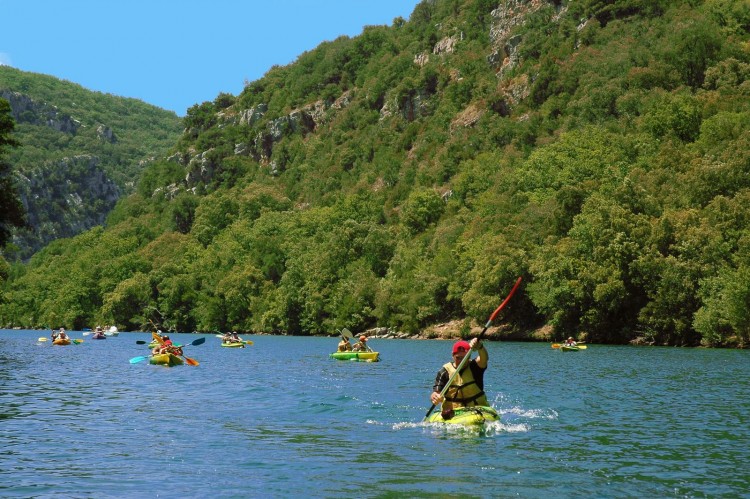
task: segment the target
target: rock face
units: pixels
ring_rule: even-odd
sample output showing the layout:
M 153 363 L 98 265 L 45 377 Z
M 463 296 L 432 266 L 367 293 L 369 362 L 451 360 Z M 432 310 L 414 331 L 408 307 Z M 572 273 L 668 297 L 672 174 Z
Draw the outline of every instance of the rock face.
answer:
M 27 213 L 28 228 L 16 231 L 12 242 L 21 247 L 28 247 L 34 252 L 57 238 L 70 237 L 95 226 L 103 224 L 107 215 L 120 197 L 120 191 L 117 185 L 109 179 L 99 165 L 99 159 L 93 156 L 81 155 L 46 164 L 32 171 L 18 177 L 19 196 Z
M 36 102 L 26 95 L 8 90 L 0 90 L 0 97 L 6 99 L 10 104 L 12 116 L 17 123 L 25 123 L 40 126 L 47 126 L 57 131 L 70 134 L 75 135 L 81 124 L 75 120 L 71 116 L 59 112 L 56 106 L 49 105 L 45 103 Z

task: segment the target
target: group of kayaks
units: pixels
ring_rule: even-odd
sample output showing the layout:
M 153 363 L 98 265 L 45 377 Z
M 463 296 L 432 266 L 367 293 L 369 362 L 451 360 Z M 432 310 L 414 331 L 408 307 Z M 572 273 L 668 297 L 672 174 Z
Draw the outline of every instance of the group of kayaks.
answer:
M 500 420 L 500 416 L 496 410 L 489 406 L 476 406 L 453 409 L 449 414 L 436 412 L 425 418 L 424 422 L 429 423 L 435 423 L 455 425 L 474 426 L 479 426 Z M 330 358 L 347 361 L 370 362 L 379 362 L 379 352 L 375 351 L 338 351 L 330 354 Z
M 436 412 L 425 418 L 425 422 L 442 424 L 472 426 L 479 426 L 500 420 L 500 416 L 494 408 L 487 406 L 476 406 L 472 407 L 456 408 L 448 414 Z M 170 352 L 157 354 L 132 358 L 129 362 L 134 363 L 148 359 L 149 364 L 158 365 L 169 367 L 184 365 L 186 362 L 190 365 L 199 365 L 196 360 Z M 330 357 L 339 360 L 367 362 L 379 362 L 379 352 L 373 351 L 346 351 L 330 353 Z M 221 341 L 221 347 L 230 348 L 244 348 L 248 345 L 253 345 L 252 341 L 240 340 L 242 341 Z M 56 345 L 82 344 L 83 340 L 72 340 L 68 338 L 57 338 L 51 344 Z M 153 339 L 148 345 L 150 350 L 164 342 L 161 336 L 154 332 Z M 553 348 L 558 348 L 562 351 L 575 351 L 561 344 L 553 344 Z M 200 338 L 190 344 L 199 344 L 205 342 L 205 338 Z M 38 340 L 43 343 L 49 339 L 42 337 Z M 145 344 L 144 340 L 136 342 L 140 344 Z M 582 345 L 577 345 L 576 349 L 580 350 Z M 174 345 L 179 349 L 182 345 Z
M 159 365 L 170 367 L 186 364 L 194 366 L 200 365 L 197 361 L 182 354 L 182 345 L 174 344 L 175 351 L 149 355 L 148 360 L 150 364 Z M 221 347 L 234 348 L 242 348 L 253 345 L 253 341 L 243 339 L 238 337 L 229 341 L 225 335 L 217 334 L 216 336 L 222 339 Z M 153 349 L 164 343 L 164 339 L 158 332 L 152 333 L 153 341 L 148 344 L 149 349 Z M 196 346 L 205 342 L 205 338 L 199 338 L 188 345 Z M 135 363 L 145 359 L 147 357 L 137 357 L 130 360 L 131 363 Z

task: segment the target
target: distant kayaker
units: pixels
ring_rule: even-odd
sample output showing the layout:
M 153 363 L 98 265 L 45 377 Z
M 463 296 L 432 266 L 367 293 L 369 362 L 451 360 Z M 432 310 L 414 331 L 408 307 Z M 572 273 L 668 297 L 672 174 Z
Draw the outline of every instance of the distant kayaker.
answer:
M 352 350 L 357 352 L 361 351 L 365 352 L 370 350 L 367 344 L 367 338 L 365 335 L 361 335 L 358 342 L 353 345 Z
M 453 345 L 452 354 L 452 362 L 445 363 L 437 373 L 430 399 L 433 404 L 437 405 L 442 403 L 442 413 L 449 419 L 453 409 L 461 407 L 488 406 L 487 398 L 483 390 L 484 386 L 484 373 L 488 365 L 488 354 L 482 343 L 476 337 L 470 342 L 458 341 Z M 471 355 L 471 350 L 475 350 L 479 353 L 476 358 L 468 360 L 464 365 L 460 373 L 456 374 L 450 386 L 445 393 L 445 397 L 441 396 L 442 391 L 461 363 L 466 355 Z
M 57 339 L 59 339 L 63 340 L 68 339 L 68 337 L 66 333 L 64 328 L 61 327 L 57 333 L 53 331 L 51 336 L 53 341 Z
M 565 342 L 565 345 L 568 346 L 576 346 L 577 344 L 573 337 L 569 337 Z
M 350 340 L 346 337 L 342 336 L 342 338 L 338 345 L 338 349 L 336 349 L 340 352 L 348 351 L 352 351 L 352 345 L 350 344 Z

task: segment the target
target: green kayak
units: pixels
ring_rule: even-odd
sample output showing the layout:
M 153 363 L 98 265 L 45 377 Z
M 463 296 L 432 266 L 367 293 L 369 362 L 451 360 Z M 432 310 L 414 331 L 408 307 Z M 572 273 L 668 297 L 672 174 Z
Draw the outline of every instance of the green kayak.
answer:
M 330 357 L 335 359 L 342 360 L 362 361 L 367 362 L 377 362 L 379 359 L 379 352 L 359 352 L 347 351 L 345 352 L 337 352 L 330 354 Z
M 581 349 L 577 346 L 570 346 L 562 345 L 561 347 L 560 345 L 560 350 L 564 352 L 573 352 L 578 351 Z
M 449 419 L 444 419 L 443 415 L 439 412 L 433 413 L 427 420 L 427 422 L 434 423 L 456 424 L 465 425 L 480 425 L 486 422 L 499 421 L 500 417 L 494 408 L 486 406 L 474 406 L 476 407 L 461 408 L 455 409 L 453 416 Z

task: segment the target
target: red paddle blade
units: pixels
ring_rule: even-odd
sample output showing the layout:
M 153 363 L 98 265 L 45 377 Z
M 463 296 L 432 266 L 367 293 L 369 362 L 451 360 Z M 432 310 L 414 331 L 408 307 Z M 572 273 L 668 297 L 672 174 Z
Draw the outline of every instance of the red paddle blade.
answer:
M 492 314 L 489 319 L 488 323 L 490 323 L 494 320 L 497 315 L 505 306 L 512 297 L 522 281 L 522 277 L 518 277 L 518 278 L 507 297 L 505 299 L 499 306 Z

